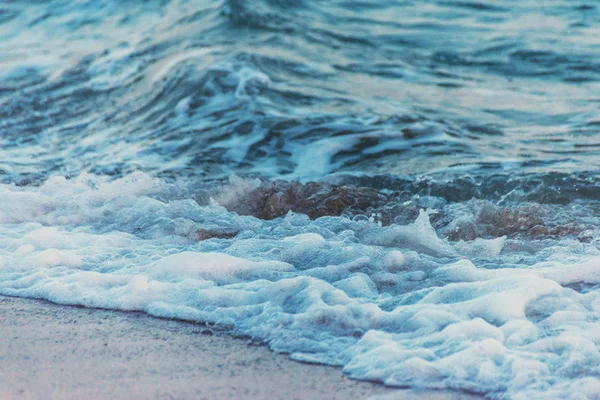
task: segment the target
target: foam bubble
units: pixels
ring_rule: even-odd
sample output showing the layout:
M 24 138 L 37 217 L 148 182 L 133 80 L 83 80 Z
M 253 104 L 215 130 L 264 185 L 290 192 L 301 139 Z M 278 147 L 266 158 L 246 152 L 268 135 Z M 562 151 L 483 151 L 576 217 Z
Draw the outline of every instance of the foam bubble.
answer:
M 384 260 L 384 267 L 389 271 L 402 270 L 406 261 L 404 255 L 400 251 L 396 250 L 391 250 L 387 255 Z
M 231 283 L 242 280 L 241 277 L 250 273 L 265 271 L 289 271 L 294 268 L 287 263 L 277 262 L 254 262 L 220 253 L 197 253 L 188 251 L 167 256 L 157 261 L 149 266 L 149 272 L 155 277 L 162 279 L 175 279 L 200 278 L 213 281 L 217 283 Z

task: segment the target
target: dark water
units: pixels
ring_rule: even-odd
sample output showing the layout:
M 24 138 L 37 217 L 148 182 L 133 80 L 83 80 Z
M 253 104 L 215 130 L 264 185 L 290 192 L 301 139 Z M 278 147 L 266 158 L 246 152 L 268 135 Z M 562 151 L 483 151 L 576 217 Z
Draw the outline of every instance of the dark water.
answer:
M 600 302 L 599 171 L 600 127 L 600 5 L 593 1 L 541 0 L 319 1 L 315 0 L 201 1 L 102 1 L 13 0 L 0 5 L 0 293 L 49 299 L 60 303 L 142 310 L 154 315 L 215 323 L 262 341 L 301 360 L 340 365 L 354 378 L 380 380 L 390 385 L 467 390 L 498 398 L 597 398 L 600 394 Z
M 170 177 L 193 176 L 207 179 L 227 177 L 230 173 L 319 179 L 327 173 L 414 174 L 437 172 L 481 174 L 597 170 L 600 57 L 597 29 L 600 13 L 593 2 L 567 1 L 503 2 L 425 1 L 347 2 L 292 1 L 216 2 L 17 1 L 5 3 L 1 10 L 2 42 L 1 119 L 4 180 L 43 179 L 49 174 L 77 174 L 81 172 L 120 175 L 140 170 Z

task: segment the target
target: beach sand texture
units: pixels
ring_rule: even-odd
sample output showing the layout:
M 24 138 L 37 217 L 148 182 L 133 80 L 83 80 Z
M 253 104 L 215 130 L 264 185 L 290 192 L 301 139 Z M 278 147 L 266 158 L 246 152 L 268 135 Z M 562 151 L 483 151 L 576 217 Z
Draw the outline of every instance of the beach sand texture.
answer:
M 150 317 L 140 312 L 123 312 L 57 305 L 43 301 L 5 297 L 0 297 L 0 400 L 21 399 L 266 399 L 419 399 L 442 400 L 475 399 L 475 397 L 459 393 L 433 392 L 420 392 L 392 389 L 373 383 L 350 380 L 337 368 L 293 362 L 285 355 L 273 353 L 266 346 L 249 344 L 247 340 L 233 337 L 221 332 L 213 332 L 201 325 Z

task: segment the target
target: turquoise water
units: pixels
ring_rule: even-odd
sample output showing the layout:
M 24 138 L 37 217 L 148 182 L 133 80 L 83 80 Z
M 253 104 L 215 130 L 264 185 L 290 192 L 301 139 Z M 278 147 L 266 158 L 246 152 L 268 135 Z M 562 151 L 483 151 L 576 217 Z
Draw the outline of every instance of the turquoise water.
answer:
M 496 398 L 595 398 L 600 396 L 600 289 L 598 150 L 600 94 L 600 8 L 592 1 L 252 1 L 21 1 L 0 4 L 0 293 L 95 307 L 145 311 L 152 315 L 206 322 L 252 337 L 299 360 L 338 365 L 353 378 L 383 381 L 386 385 L 465 390 Z M 318 183 L 308 189 L 288 188 L 291 181 Z

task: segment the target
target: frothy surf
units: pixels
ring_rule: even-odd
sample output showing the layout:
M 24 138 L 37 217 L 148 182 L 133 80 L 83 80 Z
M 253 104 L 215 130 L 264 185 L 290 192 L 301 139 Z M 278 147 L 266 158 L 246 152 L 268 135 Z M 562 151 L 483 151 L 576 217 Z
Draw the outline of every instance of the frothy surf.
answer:
M 600 195 L 598 150 L 598 8 L 592 3 L 527 0 L 509 5 L 492 1 L 242 1 L 182 0 L 134 2 L 49 0 L 42 2 L 4 2 L 0 13 L 0 294 L 44 299 L 63 304 L 142 311 L 156 316 L 208 323 L 257 340 L 297 360 L 341 366 L 353 378 L 381 381 L 388 385 L 462 390 L 500 399 L 599 398 Z
M 270 220 L 232 213 L 213 199 L 205 206 L 191 199 L 171 199 L 173 186 L 141 172 L 115 180 L 85 174 L 75 179 L 51 178 L 39 187 L 0 186 L 0 294 L 40 298 L 59 303 L 125 310 L 141 310 L 155 316 L 211 323 L 269 344 L 273 350 L 290 353 L 295 360 L 340 365 L 351 377 L 381 381 L 389 385 L 460 389 L 500 398 L 551 398 L 571 396 L 574 389 L 581 395 L 596 393 L 595 366 L 600 359 L 595 343 L 599 338 L 600 295 L 594 288 L 600 281 L 597 269 L 600 258 L 595 242 L 582 242 L 575 236 L 534 240 L 502 236 L 455 241 L 442 236 L 448 227 L 434 229 L 430 219 L 435 211 L 422 209 L 411 224 L 385 224 L 367 216 L 322 216 L 316 219 L 289 210 L 284 216 Z M 234 190 L 228 185 L 216 191 L 228 205 L 238 196 L 249 196 L 239 188 L 257 188 L 258 182 L 236 180 Z M 464 203 L 451 203 L 439 210 L 452 225 L 465 218 Z M 197 230 L 218 231 L 235 231 L 235 236 L 198 238 Z

